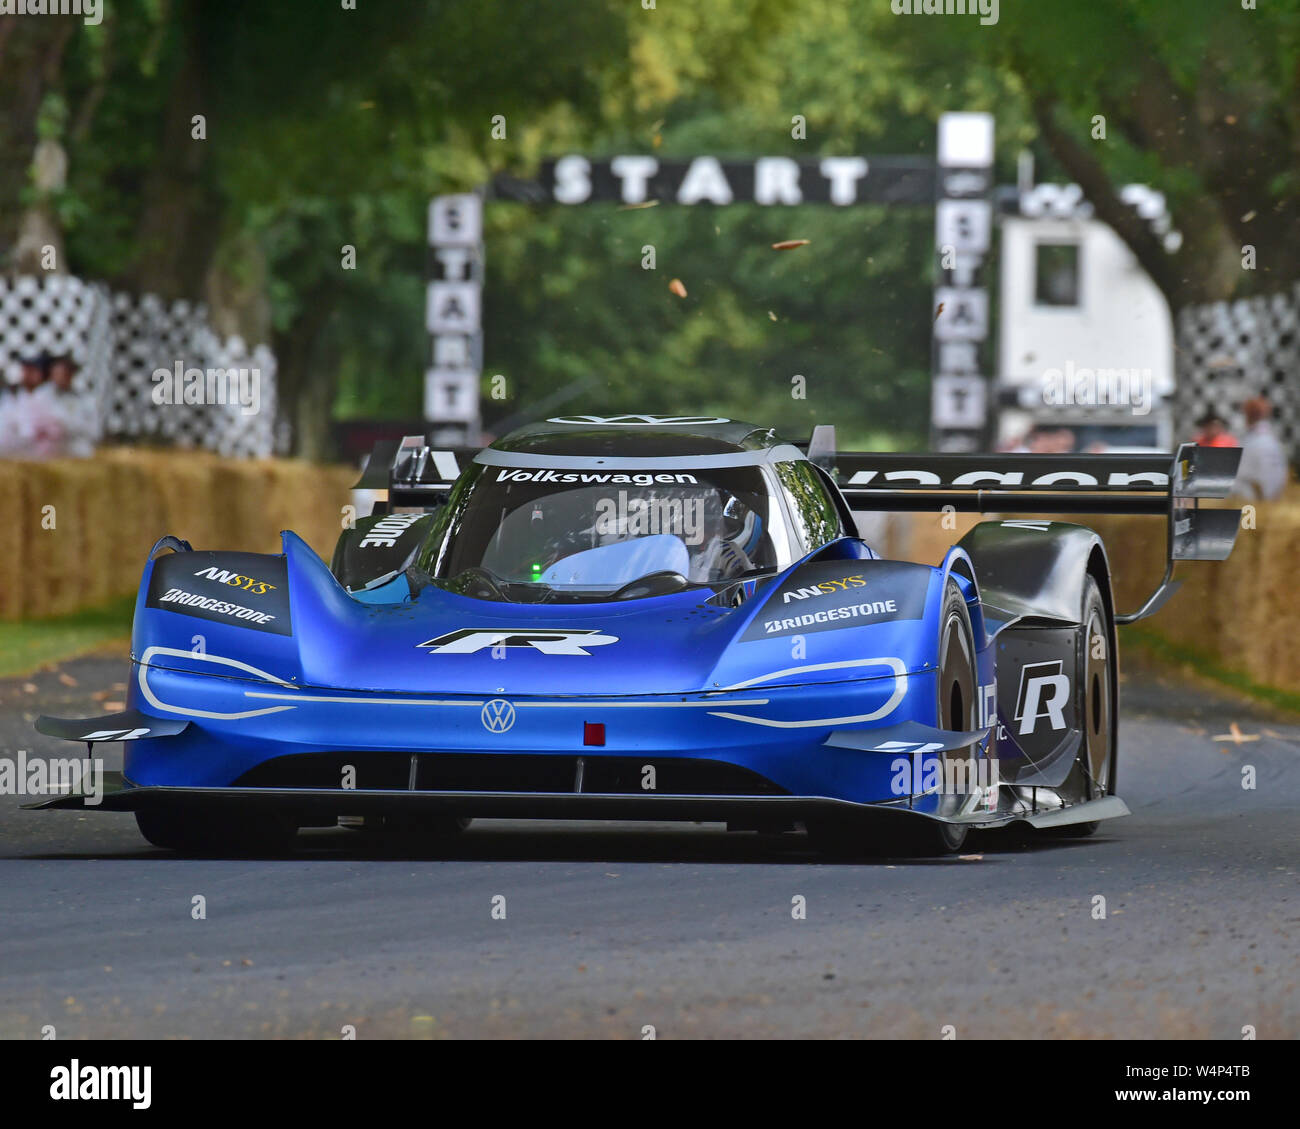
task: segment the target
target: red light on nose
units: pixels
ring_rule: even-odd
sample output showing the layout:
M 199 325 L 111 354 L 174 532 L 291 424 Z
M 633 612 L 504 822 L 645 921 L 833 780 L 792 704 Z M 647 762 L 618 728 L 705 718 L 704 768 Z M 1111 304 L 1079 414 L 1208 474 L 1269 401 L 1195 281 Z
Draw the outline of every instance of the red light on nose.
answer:
M 598 723 L 584 722 L 584 746 L 605 746 L 605 723 Z

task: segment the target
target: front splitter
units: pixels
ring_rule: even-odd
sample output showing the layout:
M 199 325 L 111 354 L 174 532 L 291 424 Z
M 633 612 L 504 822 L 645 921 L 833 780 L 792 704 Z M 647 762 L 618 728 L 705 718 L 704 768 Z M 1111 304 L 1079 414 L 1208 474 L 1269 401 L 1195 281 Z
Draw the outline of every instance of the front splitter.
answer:
M 1007 811 L 975 812 L 957 816 L 937 816 L 907 808 L 906 803 L 859 804 L 828 797 L 741 795 L 715 796 L 661 794 L 498 792 L 277 788 L 197 788 L 131 785 L 118 773 L 107 773 L 101 797 L 74 794 L 55 796 L 24 806 L 30 809 L 75 809 L 113 811 L 163 810 L 274 811 L 316 819 L 324 817 L 409 814 L 448 815 L 481 818 L 724 822 L 749 817 L 794 822 L 826 817 L 898 822 L 919 819 L 991 829 L 1021 821 L 1037 827 L 1060 826 L 1127 815 L 1130 811 L 1119 797 L 1107 797 L 1048 812 Z

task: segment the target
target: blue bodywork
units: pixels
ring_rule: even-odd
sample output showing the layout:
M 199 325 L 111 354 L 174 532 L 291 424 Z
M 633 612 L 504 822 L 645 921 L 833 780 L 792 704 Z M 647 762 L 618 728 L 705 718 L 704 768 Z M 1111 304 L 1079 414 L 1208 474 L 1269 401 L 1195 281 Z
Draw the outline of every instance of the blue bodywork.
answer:
M 278 634 L 156 606 L 147 599 L 157 559 L 146 565 L 135 613 L 128 706 L 147 716 L 190 721 L 183 732 L 125 742 L 125 777 L 132 786 L 227 788 L 266 762 L 297 753 L 353 753 L 363 776 L 366 753 L 539 756 L 696 758 L 747 769 L 787 796 L 832 798 L 857 804 L 900 803 L 895 754 L 826 744 L 833 735 L 895 727 L 907 721 L 936 726 L 936 668 L 942 600 L 950 574 L 966 598 L 975 642 L 977 682 L 982 691 L 995 683 L 993 652 L 968 557 L 955 547 L 939 568 L 884 561 L 856 537 L 835 539 L 768 580 L 735 607 L 711 602 L 709 588 L 614 602 L 525 604 L 467 598 L 430 584 L 413 595 L 404 575 L 365 593 L 349 594 L 305 541 L 286 531 L 282 555 L 259 558 L 285 571 L 291 631 Z M 558 654 L 533 644 L 487 645 L 492 632 L 544 634 L 549 629 L 574 635 Z M 841 588 L 775 605 L 776 596 L 807 577 L 812 582 L 849 576 L 862 598 Z M 436 650 L 428 644 L 468 630 L 485 633 L 476 649 Z M 937 794 L 910 794 L 900 800 L 918 813 L 935 810 Z M 755 633 L 763 617 L 779 621 L 771 638 Z M 603 725 L 603 745 L 586 744 L 592 725 Z M 900 614 L 870 613 L 891 599 Z M 991 696 L 980 693 L 982 726 Z

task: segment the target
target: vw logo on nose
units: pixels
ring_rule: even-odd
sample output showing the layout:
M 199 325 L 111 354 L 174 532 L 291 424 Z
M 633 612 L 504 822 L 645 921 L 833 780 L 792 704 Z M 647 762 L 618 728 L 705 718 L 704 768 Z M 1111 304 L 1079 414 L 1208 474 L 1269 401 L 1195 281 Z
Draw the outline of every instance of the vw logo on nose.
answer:
M 504 699 L 494 699 L 485 703 L 481 711 L 481 720 L 486 729 L 494 733 L 504 733 L 512 727 L 515 721 L 515 710 L 512 704 Z

